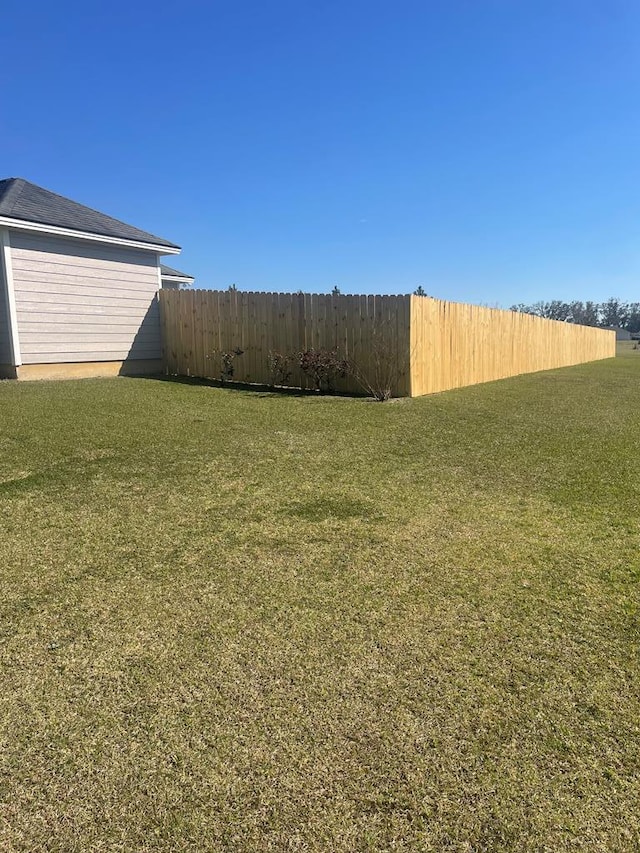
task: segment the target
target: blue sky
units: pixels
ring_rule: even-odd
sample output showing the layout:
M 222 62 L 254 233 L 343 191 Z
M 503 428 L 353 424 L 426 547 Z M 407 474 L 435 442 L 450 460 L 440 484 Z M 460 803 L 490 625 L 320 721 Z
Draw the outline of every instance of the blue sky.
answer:
M 20 176 L 181 244 L 184 252 L 174 264 L 196 276 L 198 286 L 327 292 L 337 283 L 344 292 L 405 293 L 420 285 L 436 297 L 501 306 L 541 299 L 640 299 L 640 5 L 634 0 L 439 0 L 432 2 L 329 0 L 194 2 L 27 3 L 5 0 L 0 38 L 3 72 L 0 148 L 1 177 Z

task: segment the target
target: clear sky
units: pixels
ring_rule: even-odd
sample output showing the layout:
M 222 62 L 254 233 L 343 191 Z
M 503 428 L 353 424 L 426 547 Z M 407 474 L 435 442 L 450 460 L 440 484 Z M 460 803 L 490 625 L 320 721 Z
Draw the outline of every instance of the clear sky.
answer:
M 410 292 L 419 284 L 439 298 L 505 306 L 542 299 L 640 299 L 640 2 L 629 0 L 231 0 L 224 2 L 55 2 L 4 0 L 0 40 L 1 68 L 0 177 L 20 176 L 181 244 L 184 254 L 167 261 L 196 276 L 198 286 L 327 292 L 337 283 L 343 292 Z

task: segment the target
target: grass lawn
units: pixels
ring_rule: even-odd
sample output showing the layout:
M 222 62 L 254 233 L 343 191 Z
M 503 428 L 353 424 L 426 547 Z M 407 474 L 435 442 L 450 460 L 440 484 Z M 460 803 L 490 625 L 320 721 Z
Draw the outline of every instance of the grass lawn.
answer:
M 640 851 L 640 352 L 626 346 L 616 360 L 522 377 L 425 398 L 378 404 L 361 399 L 276 395 L 154 380 L 92 380 L 58 383 L 0 383 L 0 818 L 1 851 L 519 851 Z

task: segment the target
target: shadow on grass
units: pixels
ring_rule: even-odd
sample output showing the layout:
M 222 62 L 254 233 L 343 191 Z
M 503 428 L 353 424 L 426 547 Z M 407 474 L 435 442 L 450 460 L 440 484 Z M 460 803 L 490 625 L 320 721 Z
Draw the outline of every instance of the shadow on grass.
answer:
M 340 520 L 358 518 L 369 519 L 372 515 L 372 507 L 362 501 L 346 497 L 323 497 L 304 502 L 300 502 L 289 505 L 285 511 L 289 516 L 296 517 L 309 521 L 314 522 L 336 519 Z
M 283 386 L 274 386 L 236 381 L 224 381 L 206 378 L 166 374 L 151 374 L 140 378 L 149 379 L 179 384 L 217 388 L 238 392 L 248 392 L 263 397 L 338 397 L 360 399 L 370 399 L 365 393 L 347 392 L 334 389 L 330 392 L 320 392 L 313 389 L 306 389 Z

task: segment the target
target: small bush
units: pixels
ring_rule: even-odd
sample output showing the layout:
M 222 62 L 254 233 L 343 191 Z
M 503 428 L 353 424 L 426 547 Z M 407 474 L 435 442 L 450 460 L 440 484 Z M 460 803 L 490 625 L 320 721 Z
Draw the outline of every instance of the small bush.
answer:
M 349 365 L 347 361 L 339 356 L 337 349 L 332 350 L 318 349 L 320 350 L 310 349 L 299 353 L 299 366 L 305 374 L 313 383 L 315 390 L 321 393 L 333 391 L 335 380 L 346 375 L 349 369 Z
M 371 333 L 368 357 L 366 361 L 366 369 L 362 368 L 357 358 L 352 357 L 349 366 L 349 371 L 363 389 L 367 393 L 376 401 L 383 402 L 391 399 L 393 390 L 398 384 L 400 373 L 396 348 L 396 331 L 388 321 L 376 320 Z
M 244 351 L 237 346 L 233 351 L 223 351 L 221 354 L 221 371 L 220 378 L 222 383 L 233 378 L 234 372 L 234 362 L 235 358 L 242 355 Z
M 269 351 L 268 357 L 268 364 L 270 376 L 270 384 L 272 388 L 276 386 L 284 386 L 288 385 L 291 374 L 291 369 L 292 355 Z

